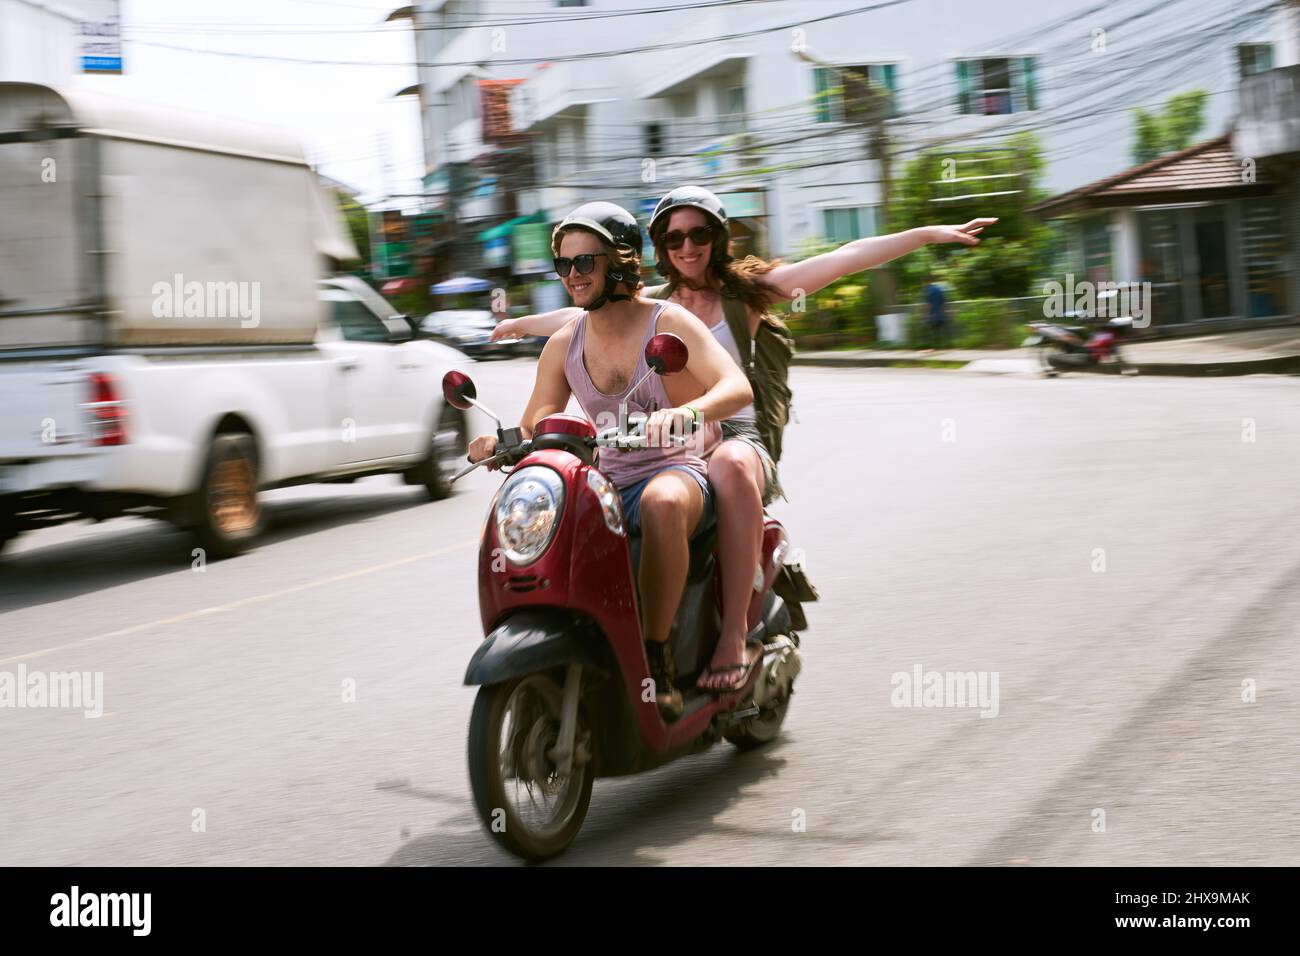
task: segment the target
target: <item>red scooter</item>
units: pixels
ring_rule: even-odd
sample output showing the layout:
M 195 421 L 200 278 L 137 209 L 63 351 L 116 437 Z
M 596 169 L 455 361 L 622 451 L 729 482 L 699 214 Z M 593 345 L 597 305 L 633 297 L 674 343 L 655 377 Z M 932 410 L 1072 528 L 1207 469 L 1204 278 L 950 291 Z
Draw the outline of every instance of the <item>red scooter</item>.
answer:
M 463 411 L 476 406 L 498 422 L 496 455 L 457 474 L 456 478 L 489 463 L 512 469 L 493 500 L 482 538 L 479 559 L 479 604 L 485 637 L 469 663 L 464 683 L 479 687 L 469 728 L 468 761 L 474 799 L 484 827 L 504 848 L 526 859 L 544 859 L 564 851 L 585 821 L 594 778 L 643 772 L 726 739 L 742 749 L 762 745 L 778 736 L 801 665 L 798 631 L 807 626 L 800 604 L 817 596 L 797 563 L 786 564 L 788 539 L 779 521 L 765 517 L 761 557 L 749 610 L 750 640 L 763 642 L 764 655 L 742 687 L 722 694 L 697 690 L 694 682 L 713 654 L 721 623 L 715 528 L 700 529 L 692 541 L 689 575 L 670 637 L 686 711 L 670 724 L 660 714 L 644 648 L 635 575 L 640 541 L 627 535 L 618 492 L 597 466 L 599 448 L 647 448 L 646 436 L 621 413 L 619 425 L 599 432 L 585 419 L 561 413 L 539 421 L 530 440 L 478 404 L 474 384 L 463 372 L 451 371 L 443 378 L 446 401 Z M 677 336 L 659 333 L 646 344 L 646 360 L 653 373 L 672 374 L 686 366 L 687 348 Z
M 1068 325 L 1056 322 L 1036 321 L 1027 323 L 1030 333 L 1021 346 L 1033 349 L 1039 371 L 1048 378 L 1060 372 L 1085 369 L 1112 363 L 1125 375 L 1136 375 L 1138 370 L 1125 361 L 1121 348 L 1121 340 L 1130 336 L 1134 329 L 1134 318 L 1126 315 L 1116 315 L 1092 331 L 1083 325 Z M 1115 290 L 1104 290 L 1098 294 L 1100 312 L 1113 315 L 1118 294 Z M 1091 315 L 1068 312 L 1065 317 L 1080 321 L 1094 319 Z

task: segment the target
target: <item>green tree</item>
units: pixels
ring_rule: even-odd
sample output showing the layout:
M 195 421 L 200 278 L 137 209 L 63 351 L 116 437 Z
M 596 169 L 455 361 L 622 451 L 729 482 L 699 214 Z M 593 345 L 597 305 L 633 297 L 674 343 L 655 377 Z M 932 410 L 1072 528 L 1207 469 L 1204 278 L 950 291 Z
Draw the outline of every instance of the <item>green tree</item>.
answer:
M 1144 163 L 1163 155 L 1183 149 L 1192 144 L 1203 128 L 1208 93 L 1203 88 L 1172 95 L 1161 110 L 1154 113 L 1143 109 L 1134 109 L 1134 142 L 1132 157 L 1136 164 Z
M 368 275 L 371 263 L 370 246 L 370 233 L 368 211 L 356 200 L 342 192 L 335 191 L 337 201 L 360 257 L 360 266 L 357 273 Z
M 1141 164 L 1156 158 L 1162 154 L 1162 132 L 1159 117 L 1144 109 L 1135 109 L 1133 113 L 1134 125 L 1134 143 L 1132 158 L 1135 164 Z
M 1169 151 L 1181 150 L 1191 145 L 1204 127 L 1205 109 L 1209 94 L 1203 88 L 1173 95 L 1166 105 L 1164 117 L 1165 145 Z
M 1041 145 L 1033 133 L 1020 133 L 991 148 L 950 147 L 928 150 L 909 163 L 896 181 L 890 209 L 890 232 L 922 225 L 957 224 L 979 217 L 996 217 L 1000 221 L 986 232 L 979 247 L 929 246 L 899 261 L 899 301 L 917 301 L 925 281 L 933 276 L 948 285 L 955 299 L 1008 298 L 1028 295 L 1043 268 L 1051 241 L 1050 230 L 1027 210 L 1046 195 L 1041 184 L 1045 168 Z

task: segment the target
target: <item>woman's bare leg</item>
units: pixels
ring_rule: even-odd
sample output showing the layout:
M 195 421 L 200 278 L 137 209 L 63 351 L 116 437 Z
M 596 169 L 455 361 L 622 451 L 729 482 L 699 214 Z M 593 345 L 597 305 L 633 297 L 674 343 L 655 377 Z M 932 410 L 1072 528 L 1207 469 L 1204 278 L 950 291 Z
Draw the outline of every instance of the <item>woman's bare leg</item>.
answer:
M 723 625 L 717 648 L 711 662 L 713 669 L 744 663 L 744 647 L 747 634 L 747 613 L 753 593 L 753 581 L 760 557 L 763 521 L 762 490 L 766 477 L 759 456 L 751 444 L 739 440 L 728 440 L 721 443 L 709 458 L 708 475 L 715 492 L 723 598 Z M 736 679 L 737 671 L 704 674 L 698 683 L 700 687 L 717 688 L 726 687 Z

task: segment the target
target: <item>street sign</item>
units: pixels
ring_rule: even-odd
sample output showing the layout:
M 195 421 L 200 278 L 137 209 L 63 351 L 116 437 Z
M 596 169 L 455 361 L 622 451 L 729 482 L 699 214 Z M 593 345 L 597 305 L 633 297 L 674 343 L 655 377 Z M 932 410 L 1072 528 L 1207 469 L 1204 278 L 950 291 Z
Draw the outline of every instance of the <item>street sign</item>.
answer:
M 545 223 L 522 223 L 514 227 L 511 238 L 515 274 L 533 274 L 550 272 L 552 268 L 551 235 L 551 227 Z
M 81 72 L 89 74 L 122 74 L 122 49 L 120 25 L 120 0 L 83 0 L 82 5 L 85 11 L 85 18 L 80 23 Z

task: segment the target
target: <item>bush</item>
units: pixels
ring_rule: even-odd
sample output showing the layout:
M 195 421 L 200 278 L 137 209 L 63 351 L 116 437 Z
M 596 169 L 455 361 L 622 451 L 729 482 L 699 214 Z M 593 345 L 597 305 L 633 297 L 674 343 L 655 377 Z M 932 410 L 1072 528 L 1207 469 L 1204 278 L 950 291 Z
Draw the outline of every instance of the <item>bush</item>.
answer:
M 953 310 L 955 325 L 953 340 L 956 348 L 1006 348 L 1010 346 L 1011 330 L 1014 320 L 1010 313 L 1009 303 L 1003 300 L 964 302 Z
M 785 317 L 798 346 L 805 349 L 830 347 L 847 342 L 866 346 L 876 341 L 875 314 L 871 299 L 868 274 L 864 272 L 837 279 L 824 289 L 807 296 L 804 311 L 796 311 L 797 302 L 783 306 Z M 801 250 L 800 260 L 832 250 L 839 246 L 813 240 Z

